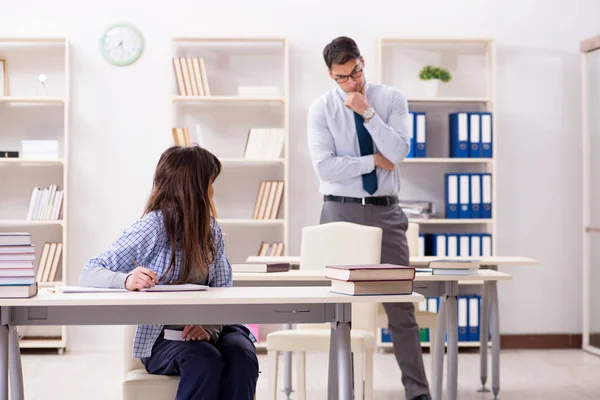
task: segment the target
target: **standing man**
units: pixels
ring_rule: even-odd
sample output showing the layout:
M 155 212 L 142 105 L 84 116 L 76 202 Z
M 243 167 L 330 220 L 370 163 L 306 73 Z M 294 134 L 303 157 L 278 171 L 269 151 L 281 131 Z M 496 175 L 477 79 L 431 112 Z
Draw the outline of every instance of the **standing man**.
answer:
M 406 236 L 408 219 L 398 204 L 398 195 L 400 187 L 400 174 L 397 164 L 405 158 L 409 151 L 410 141 L 408 133 L 408 107 L 406 99 L 400 92 L 388 86 L 367 83 L 363 71 L 365 63 L 355 42 L 347 37 L 338 37 L 324 47 L 323 55 L 330 77 L 337 82 L 337 86 L 314 101 L 308 112 L 308 146 L 313 165 L 320 182 L 320 190 L 325 200 L 321 214 L 321 223 L 344 221 L 365 225 L 381 227 L 383 231 L 381 263 L 409 265 L 409 251 Z M 385 303 L 384 307 L 387 314 L 395 355 L 401 371 L 407 400 L 430 400 L 428 384 L 423 364 L 418 326 L 415 320 L 413 303 Z

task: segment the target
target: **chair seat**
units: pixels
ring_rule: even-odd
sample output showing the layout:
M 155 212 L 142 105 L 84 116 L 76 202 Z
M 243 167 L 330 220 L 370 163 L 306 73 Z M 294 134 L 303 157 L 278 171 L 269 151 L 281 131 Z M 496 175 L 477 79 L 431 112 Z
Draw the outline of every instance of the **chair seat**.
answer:
M 328 352 L 330 341 L 330 329 L 293 329 L 288 330 L 273 332 L 267 335 L 267 350 L 283 351 L 318 352 Z M 366 350 L 374 350 L 376 344 L 375 335 L 371 332 L 365 330 L 353 329 L 351 332 L 351 352 L 363 352 Z
M 150 374 L 144 369 L 135 369 L 127 373 L 123 382 L 123 397 L 127 399 L 136 400 L 173 399 L 178 387 L 180 376 L 170 376 Z

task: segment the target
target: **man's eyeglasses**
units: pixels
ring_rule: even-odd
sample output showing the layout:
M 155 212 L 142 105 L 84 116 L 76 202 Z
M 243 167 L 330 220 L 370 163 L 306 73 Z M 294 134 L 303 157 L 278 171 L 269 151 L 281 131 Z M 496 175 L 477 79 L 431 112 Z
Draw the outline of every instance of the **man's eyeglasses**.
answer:
M 347 82 L 350 77 L 354 80 L 358 79 L 359 78 L 363 75 L 363 70 L 362 68 L 353 72 L 349 75 L 336 75 L 335 80 L 336 82 L 341 83 Z

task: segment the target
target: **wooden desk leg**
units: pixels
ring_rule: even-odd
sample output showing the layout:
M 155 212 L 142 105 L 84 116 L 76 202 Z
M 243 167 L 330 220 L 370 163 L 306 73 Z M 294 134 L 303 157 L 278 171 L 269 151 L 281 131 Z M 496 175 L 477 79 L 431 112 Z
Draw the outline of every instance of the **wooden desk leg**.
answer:
M 9 373 L 8 362 L 9 350 L 8 329 L 8 325 L 0 325 L 0 369 L 1 373 L 0 382 L 0 400 L 8 400 L 8 383 Z
M 351 332 L 350 322 L 337 322 L 336 334 L 337 338 L 338 377 L 339 400 L 353 400 L 352 375 Z
M 457 309 L 457 296 L 448 296 L 446 303 L 448 341 L 447 346 L 447 360 L 448 364 L 447 381 L 448 400 L 457 400 L 458 358 L 458 332 Z
M 489 303 L 490 287 L 488 282 L 485 282 L 482 290 L 482 297 L 480 307 L 480 378 L 482 386 L 477 392 L 488 392 L 491 391 L 484 386 L 487 380 L 487 355 L 489 331 L 488 332 L 490 310 Z
M 433 372 L 434 370 L 433 379 L 433 400 L 442 400 L 443 384 L 443 366 L 445 347 L 445 339 L 447 322 L 446 317 L 446 297 L 442 296 L 440 299 L 440 304 L 437 315 L 437 319 L 435 335 L 435 345 L 433 357 Z
M 10 386 L 11 400 L 25 400 L 21 359 L 17 328 L 16 326 L 9 326 L 8 331 L 9 359 Z
M 336 323 L 332 321 L 331 325 L 330 340 L 329 354 L 328 379 L 328 400 L 338 400 L 338 369 L 337 346 Z
M 492 344 L 492 392 L 496 400 L 500 389 L 500 345 L 499 322 L 499 308 L 498 299 L 497 282 L 490 282 L 490 325 Z

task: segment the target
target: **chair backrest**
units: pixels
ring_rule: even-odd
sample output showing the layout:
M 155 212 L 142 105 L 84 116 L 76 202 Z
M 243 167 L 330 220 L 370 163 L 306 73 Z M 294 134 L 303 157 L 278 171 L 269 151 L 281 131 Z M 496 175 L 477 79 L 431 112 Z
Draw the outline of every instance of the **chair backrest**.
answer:
M 136 369 L 143 369 L 145 368 L 139 358 L 132 357 L 133 343 L 137 326 L 138 325 L 125 325 L 123 335 L 123 352 L 124 370 L 124 374 Z
M 419 256 L 419 234 L 420 230 L 419 224 L 410 222 L 407 229 L 406 234 L 408 244 L 409 252 L 409 256 Z
M 329 265 L 342 265 L 375 264 L 380 263 L 383 232 L 381 228 L 361 225 L 347 222 L 333 222 L 320 225 L 305 227 L 302 231 L 301 256 L 300 269 L 322 269 Z M 363 329 L 375 332 L 376 304 L 355 304 L 352 308 L 352 329 Z M 302 324 L 298 327 L 311 327 L 307 324 Z

